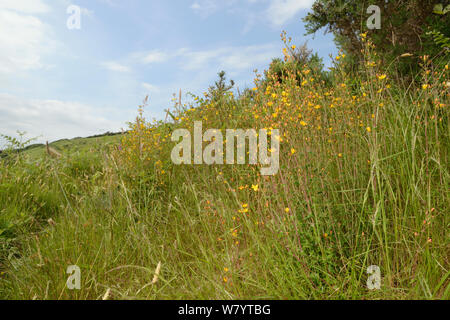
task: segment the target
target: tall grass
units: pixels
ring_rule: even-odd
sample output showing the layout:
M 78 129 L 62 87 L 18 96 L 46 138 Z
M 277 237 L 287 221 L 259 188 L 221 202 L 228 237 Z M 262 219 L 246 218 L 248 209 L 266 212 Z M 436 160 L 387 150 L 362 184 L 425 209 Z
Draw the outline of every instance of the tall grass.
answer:
M 389 80 L 367 52 L 367 66 L 357 79 L 344 72 L 345 56 L 339 56 L 331 87 L 315 78 L 307 67 L 289 72 L 280 80 L 269 74 L 263 79 L 257 75 L 254 90 L 236 98 L 229 92 L 216 96 L 196 97 L 194 105 L 177 104 L 170 123 L 145 121 L 142 106 L 121 146 L 100 151 L 93 157 L 87 152 L 75 160 L 49 159 L 38 163 L 28 160 L 3 165 L 0 170 L 0 202 L 2 206 L 2 246 L 0 294 L 3 298 L 34 299 L 101 299 L 108 291 L 111 299 L 449 299 L 449 185 L 448 70 L 435 70 L 424 61 L 424 83 L 406 88 Z M 269 177 L 260 176 L 258 165 L 173 166 L 169 156 L 173 146 L 169 136 L 175 128 L 191 128 L 195 120 L 202 120 L 204 128 L 279 128 L 282 134 L 279 174 Z M 77 264 L 82 270 L 82 289 L 73 291 L 66 289 L 66 267 Z M 367 290 L 367 268 L 372 264 L 381 268 L 382 284 L 380 290 Z M 154 275 L 160 262 L 161 269 L 156 282 Z

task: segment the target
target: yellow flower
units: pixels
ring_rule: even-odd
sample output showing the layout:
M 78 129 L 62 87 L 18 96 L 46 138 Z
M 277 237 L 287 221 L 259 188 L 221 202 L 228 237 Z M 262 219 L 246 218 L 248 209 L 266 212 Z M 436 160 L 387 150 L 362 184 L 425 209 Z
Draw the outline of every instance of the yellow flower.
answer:
M 305 121 L 301 121 L 300 124 L 303 126 L 307 126 L 307 123 Z
M 368 127 L 366 128 L 367 132 L 371 133 L 369 132 L 373 131 L 371 129 L 371 127 Z
M 422 87 L 423 90 L 425 90 L 430 86 L 427 84 L 423 84 Z
M 226 272 L 230 271 L 229 270 L 229 269 L 225 267 L 224 270 Z
M 383 80 L 388 76 L 386 74 L 382 74 L 384 75 L 379 75 L 378 78 L 379 80 Z
M 293 147 L 291 150 L 291 154 L 295 154 L 296 152 L 296 151 Z
M 288 213 L 290 212 L 290 209 L 289 208 L 285 208 L 285 212 Z
M 252 185 L 252 189 L 256 192 L 259 190 L 259 186 L 257 185 Z

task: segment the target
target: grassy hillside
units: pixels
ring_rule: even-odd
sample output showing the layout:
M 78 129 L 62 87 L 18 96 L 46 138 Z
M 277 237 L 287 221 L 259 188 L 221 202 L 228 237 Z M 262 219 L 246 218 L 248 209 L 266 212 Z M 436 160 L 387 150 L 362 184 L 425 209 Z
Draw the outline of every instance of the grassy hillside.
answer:
M 117 145 L 121 139 L 121 134 L 106 134 L 84 138 L 79 137 L 71 139 L 62 139 L 48 144 L 50 147 L 56 150 L 65 156 L 71 156 L 75 154 L 79 154 L 96 151 L 97 152 L 99 147 L 106 147 L 113 144 Z M 20 151 L 22 155 L 30 160 L 39 160 L 47 153 L 45 144 L 33 144 Z
M 46 156 L 42 148 L 29 150 L 26 156 L 3 161 L 0 170 L 0 270 L 0 297 L 20 299 L 101 299 L 107 291 L 111 299 L 450 299 L 449 242 L 449 103 L 449 68 L 435 68 L 424 59 L 420 81 L 407 86 L 394 82 L 367 52 L 366 66 L 356 77 L 345 73 L 345 55 L 337 57 L 335 71 L 324 81 L 307 65 L 298 70 L 288 65 L 281 74 L 269 74 L 255 78 L 255 87 L 238 97 L 220 86 L 195 99 L 192 105 L 177 103 L 170 123 L 147 122 L 141 106 L 136 121 L 125 136 L 100 139 L 84 139 L 54 144 L 64 155 L 57 160 Z M 174 165 L 171 160 L 173 130 L 177 128 L 192 130 L 194 121 L 202 121 L 204 129 L 281 129 L 280 171 L 275 176 L 260 176 L 260 165 Z M 83 273 L 81 290 L 68 291 L 66 270 L 69 265 L 78 265 Z M 372 265 L 380 266 L 381 289 L 369 291 L 367 268 Z
M 17 252 L 21 237 L 28 237 L 30 232 L 42 231 L 43 225 L 47 220 L 58 215 L 61 206 L 66 197 L 60 186 L 52 181 L 52 171 L 56 165 L 68 172 L 76 175 L 86 170 L 90 170 L 94 168 L 104 152 L 108 152 L 112 147 L 120 143 L 121 135 L 104 135 L 99 137 L 65 139 L 50 143 L 49 146 L 61 154 L 61 158 L 53 159 L 47 153 L 46 146 L 42 144 L 34 144 L 20 150 L 8 151 L 3 151 L 0 186 L 0 198 L 2 202 L 0 218 L 0 230 L 1 250 L 0 269 L 4 272 L 4 258 Z

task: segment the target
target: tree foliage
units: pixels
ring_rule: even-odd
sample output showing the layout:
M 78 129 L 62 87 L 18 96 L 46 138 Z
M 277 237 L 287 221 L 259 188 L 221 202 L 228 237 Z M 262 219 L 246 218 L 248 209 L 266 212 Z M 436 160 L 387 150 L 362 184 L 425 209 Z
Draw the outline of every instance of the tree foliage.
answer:
M 217 101 L 221 99 L 225 93 L 232 89 L 236 83 L 232 80 L 230 80 L 230 84 L 226 83 L 226 71 L 222 71 L 218 73 L 219 79 L 218 81 L 215 81 L 215 85 L 210 87 L 208 91 L 208 95 L 212 98 L 213 101 Z
M 449 1 L 436 0 L 316 0 L 312 6 L 312 10 L 304 19 L 306 26 L 307 34 L 313 34 L 324 27 L 326 32 L 330 32 L 335 35 L 335 39 L 339 47 L 352 57 L 361 58 L 361 50 L 364 46 L 360 34 L 368 32 L 380 55 L 385 62 L 389 62 L 404 53 L 411 53 L 417 55 L 429 54 L 434 55 L 442 51 L 442 47 L 432 38 L 440 35 L 439 40 L 450 36 L 450 20 L 445 14 Z M 371 5 L 377 5 L 381 10 L 381 29 L 368 30 L 366 22 L 370 16 L 366 9 Z

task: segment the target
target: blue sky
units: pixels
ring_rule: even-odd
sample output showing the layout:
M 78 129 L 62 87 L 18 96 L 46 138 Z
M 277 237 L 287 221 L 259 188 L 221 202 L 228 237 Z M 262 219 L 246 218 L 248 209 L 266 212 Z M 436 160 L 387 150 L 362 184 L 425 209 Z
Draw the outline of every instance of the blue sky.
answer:
M 285 30 L 298 46 L 308 39 L 308 45 L 329 63 L 329 55 L 337 52 L 331 36 L 318 33 L 315 38 L 303 36 L 305 32 L 301 18 L 307 13 L 313 1 L 306 0 L 79 0 L 0 0 L 0 134 L 15 135 L 16 130 L 26 131 L 29 137 L 41 136 L 38 141 L 54 140 L 119 130 L 135 117 L 137 107 L 146 95 L 150 94 L 150 103 L 145 113 L 147 118 L 162 118 L 165 109 L 171 106 L 172 94 L 179 91 L 200 94 L 215 80 L 219 71 L 225 70 L 241 89 L 252 86 L 255 68 L 261 71 L 267 68 L 272 58 L 282 56 L 281 30 Z M 66 23 L 69 16 L 67 9 L 71 4 L 81 7 L 81 29 L 69 30 Z

